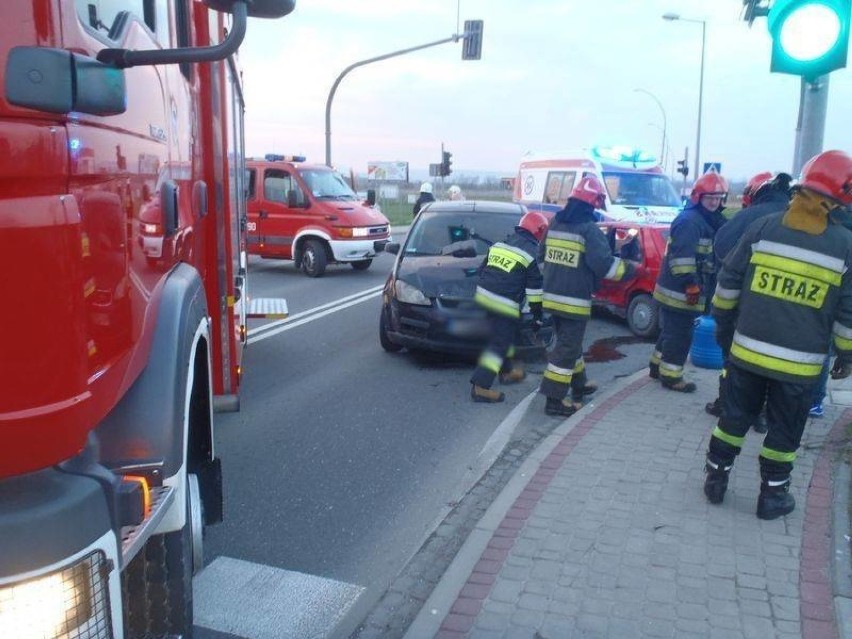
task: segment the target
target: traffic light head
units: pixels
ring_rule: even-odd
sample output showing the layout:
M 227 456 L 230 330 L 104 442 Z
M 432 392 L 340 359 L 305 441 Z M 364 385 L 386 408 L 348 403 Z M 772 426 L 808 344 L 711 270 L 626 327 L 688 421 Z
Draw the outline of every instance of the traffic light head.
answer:
M 444 151 L 442 155 L 441 172 L 441 176 L 449 176 L 452 172 L 452 152 Z
M 677 172 L 682 174 L 685 178 L 689 172 L 689 168 L 687 164 L 687 160 L 678 160 L 677 163 L 678 165 Z
M 772 40 L 771 71 L 801 76 L 810 81 L 829 72 L 846 66 L 849 37 L 850 10 L 852 6 L 852 0 L 776 0 L 769 12 L 767 21 Z

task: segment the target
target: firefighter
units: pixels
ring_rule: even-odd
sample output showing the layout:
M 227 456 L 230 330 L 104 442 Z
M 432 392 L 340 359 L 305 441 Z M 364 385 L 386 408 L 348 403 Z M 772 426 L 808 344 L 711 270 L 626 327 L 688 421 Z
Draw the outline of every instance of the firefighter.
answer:
M 724 217 L 721 212 L 728 187 L 723 177 L 711 171 L 700 177 L 694 184 L 688 204 L 672 223 L 666 252 L 653 295 L 660 305 L 661 331 L 649 363 L 649 376 L 659 379 L 664 387 L 671 390 L 690 393 L 696 391 L 696 384 L 683 380 L 683 369 L 691 344 L 694 321 L 705 310 L 704 286 L 715 278 L 713 262 L 713 240 L 716 230 L 723 223 Z
M 730 253 L 747 228 L 755 221 L 767 215 L 778 214 L 784 211 L 789 203 L 791 195 L 790 188 L 792 176 L 785 173 L 774 174 L 767 172 L 756 174 L 748 183 L 743 194 L 743 208 L 718 231 L 714 239 L 714 254 L 717 268 L 721 269 L 722 262 Z M 716 417 L 720 417 L 722 404 L 721 396 L 723 388 L 725 371 L 723 369 L 719 382 L 719 397 L 705 406 L 705 411 Z M 725 342 L 717 329 L 717 341 L 726 360 L 731 345 Z M 766 422 L 760 415 L 753 426 L 758 433 L 766 433 Z M 714 297 L 713 303 L 726 304 L 726 301 Z
M 545 414 L 568 417 L 580 409 L 583 397 L 594 392 L 598 387 L 588 382 L 582 357 L 584 332 L 591 313 L 591 297 L 603 279 L 616 281 L 631 278 L 636 266 L 613 255 L 605 235 L 596 224 L 596 209 L 605 209 L 605 188 L 596 177 L 590 175 L 582 178 L 572 191 L 564 208 L 557 212 L 548 230 L 542 247 L 544 271 L 543 307 L 553 316 L 556 342 L 548 357 L 548 362 L 539 390 L 546 397 Z M 571 400 L 566 399 L 570 388 Z
M 782 215 L 767 216 L 750 225 L 724 263 L 715 296 L 714 316 L 722 334 L 729 334 L 730 346 L 722 415 L 711 437 L 706 459 L 704 491 L 709 503 L 722 503 L 732 466 L 743 445 L 744 436 L 766 397 L 769 428 L 759 455 L 761 483 L 756 513 L 760 519 L 775 519 L 794 511 L 795 499 L 788 493 L 791 473 L 811 403 L 814 385 L 818 378 L 831 340 L 837 353 L 831 375 L 836 378 L 849 376 L 852 357 L 852 235 L 836 220 L 852 203 L 852 158 L 840 151 L 827 151 L 811 159 L 805 166 L 788 207 Z
M 413 216 L 416 216 L 425 204 L 436 201 L 433 192 L 433 185 L 429 182 L 423 182 L 420 187 L 418 197 L 413 206 Z
M 547 229 L 548 219 L 541 212 L 527 212 L 522 217 L 513 235 L 503 242 L 498 242 L 490 248 L 482 267 L 474 300 L 488 311 L 491 324 L 491 337 L 488 345 L 481 355 L 471 378 L 471 398 L 477 402 L 502 402 L 505 394 L 490 389 L 498 373 L 501 382 L 507 384 L 517 383 L 525 379 L 526 375 L 522 365 L 514 359 L 515 343 L 521 319 L 521 310 L 525 296 L 537 326 L 541 325 L 542 313 L 542 276 L 537 260 L 539 245 Z

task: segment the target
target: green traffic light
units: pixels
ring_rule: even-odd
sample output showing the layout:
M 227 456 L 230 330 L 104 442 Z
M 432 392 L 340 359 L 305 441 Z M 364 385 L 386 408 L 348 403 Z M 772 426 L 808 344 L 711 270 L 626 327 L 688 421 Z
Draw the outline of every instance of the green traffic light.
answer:
M 840 32 L 840 21 L 836 12 L 827 6 L 819 4 L 808 4 L 792 10 L 781 26 L 780 35 L 781 46 L 788 55 L 797 60 L 804 62 L 817 59 L 827 54 L 837 43 Z
M 809 80 L 845 66 L 848 48 L 850 12 L 852 0 L 776 0 L 769 12 L 767 23 L 773 40 L 771 71 L 799 75 Z

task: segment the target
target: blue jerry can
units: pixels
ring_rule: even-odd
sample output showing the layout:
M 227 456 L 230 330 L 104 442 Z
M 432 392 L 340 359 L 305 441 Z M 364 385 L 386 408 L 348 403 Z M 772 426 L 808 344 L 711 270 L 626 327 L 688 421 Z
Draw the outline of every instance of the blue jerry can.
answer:
M 712 369 L 722 369 L 724 364 L 722 352 L 715 339 L 715 320 L 709 315 L 702 315 L 696 319 L 690 355 L 693 364 L 698 367 Z

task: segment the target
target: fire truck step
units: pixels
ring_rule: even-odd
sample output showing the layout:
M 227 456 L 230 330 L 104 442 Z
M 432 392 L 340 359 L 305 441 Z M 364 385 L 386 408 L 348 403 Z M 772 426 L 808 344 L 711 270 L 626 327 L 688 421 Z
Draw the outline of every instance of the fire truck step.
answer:
M 247 318 L 284 319 L 289 316 L 286 300 L 282 298 L 252 298 L 249 302 L 246 314 Z
M 122 562 L 125 567 L 141 549 L 156 527 L 162 519 L 173 500 L 175 492 L 174 488 L 164 486 L 151 488 L 151 508 L 149 514 L 139 525 L 123 527 L 121 531 L 122 539 Z

